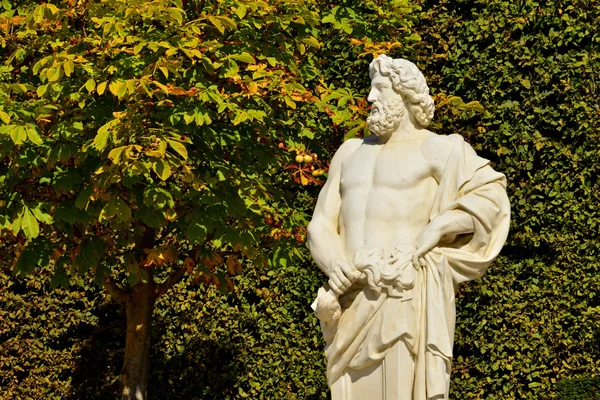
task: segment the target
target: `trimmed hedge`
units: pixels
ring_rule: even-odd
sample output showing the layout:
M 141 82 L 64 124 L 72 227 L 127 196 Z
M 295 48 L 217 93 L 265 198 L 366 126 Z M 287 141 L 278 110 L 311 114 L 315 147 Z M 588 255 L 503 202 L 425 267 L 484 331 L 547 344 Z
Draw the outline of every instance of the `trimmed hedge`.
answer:
M 236 292 L 224 295 L 213 286 L 191 288 L 191 282 L 180 282 L 168 296 L 161 297 L 156 306 L 152 339 L 150 385 L 150 399 L 322 399 L 327 397 L 324 356 L 316 319 L 309 305 L 322 280 L 305 264 L 276 271 L 249 267 L 244 276 L 235 278 Z M 40 275 L 15 281 L 0 271 L 0 399 L 113 399 L 118 391 L 118 374 L 122 360 L 125 335 L 125 317 L 120 307 L 95 291 L 92 286 L 74 286 L 68 291 L 60 289 L 49 291 L 50 271 L 44 271 Z
M 494 168 L 507 174 L 512 210 L 511 233 L 502 254 L 482 279 L 463 286 L 458 295 L 455 352 L 451 397 L 461 399 L 543 399 L 556 394 L 558 381 L 575 376 L 598 376 L 600 371 L 600 243 L 598 234 L 600 194 L 600 114 L 598 76 L 600 69 L 600 30 L 600 8 L 597 1 L 574 0 L 562 1 L 443 0 L 420 2 L 425 10 L 421 26 L 423 30 L 418 59 L 438 99 L 445 100 L 442 92 L 459 96 L 466 100 L 478 100 L 487 110 L 485 114 L 465 113 L 457 114 L 445 107 L 438 111 L 434 129 L 442 133 L 461 133 L 482 156 L 492 159 Z
M 596 400 L 600 399 L 600 378 L 578 378 L 574 379 L 569 379 L 563 380 L 558 383 L 558 394 L 560 399 L 569 400 Z

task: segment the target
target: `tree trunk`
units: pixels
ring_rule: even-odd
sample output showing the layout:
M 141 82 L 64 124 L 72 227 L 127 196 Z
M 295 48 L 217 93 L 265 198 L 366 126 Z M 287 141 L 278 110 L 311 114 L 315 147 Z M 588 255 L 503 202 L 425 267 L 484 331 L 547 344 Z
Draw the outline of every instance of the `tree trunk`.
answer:
M 147 400 L 147 389 L 149 366 L 150 338 L 151 331 L 152 317 L 155 301 L 155 289 L 152 285 L 144 283 L 138 283 L 129 294 L 125 300 L 127 328 L 125 354 L 123 366 L 121 373 L 122 393 L 121 400 Z

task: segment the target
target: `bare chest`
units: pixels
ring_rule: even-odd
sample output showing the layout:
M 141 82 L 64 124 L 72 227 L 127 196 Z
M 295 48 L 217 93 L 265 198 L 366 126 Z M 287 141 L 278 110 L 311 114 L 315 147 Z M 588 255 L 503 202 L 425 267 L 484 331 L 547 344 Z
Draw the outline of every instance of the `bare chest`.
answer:
M 356 189 L 370 191 L 374 189 L 390 189 L 403 190 L 415 187 L 428 178 L 433 176 L 432 168 L 419 149 L 407 148 L 398 145 L 394 146 L 362 146 L 347 160 L 342 171 L 341 184 L 343 192 L 349 193 Z

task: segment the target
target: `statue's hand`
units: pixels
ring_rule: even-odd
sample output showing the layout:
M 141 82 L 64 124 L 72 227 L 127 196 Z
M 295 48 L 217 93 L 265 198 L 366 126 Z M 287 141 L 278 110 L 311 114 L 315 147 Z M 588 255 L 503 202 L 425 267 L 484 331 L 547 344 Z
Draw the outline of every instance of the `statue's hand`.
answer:
M 440 241 L 443 235 L 443 231 L 441 226 L 436 223 L 435 219 L 429 223 L 421 233 L 417 239 L 416 244 L 416 249 L 413 255 L 413 264 L 417 267 L 421 266 L 422 267 L 426 265 L 423 259 L 424 255 L 436 246 Z
M 360 278 L 361 274 L 351 263 L 343 260 L 337 260 L 332 263 L 330 271 L 328 284 L 335 293 L 339 295 L 343 294 L 352 284 L 356 280 Z

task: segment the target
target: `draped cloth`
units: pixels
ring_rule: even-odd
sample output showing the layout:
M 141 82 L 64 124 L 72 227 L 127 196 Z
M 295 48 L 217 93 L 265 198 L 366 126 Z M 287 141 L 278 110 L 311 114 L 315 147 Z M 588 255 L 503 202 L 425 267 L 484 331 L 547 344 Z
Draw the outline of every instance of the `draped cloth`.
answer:
M 483 275 L 489 265 L 498 254 L 508 235 L 510 216 L 510 205 L 505 191 L 506 183 L 504 175 L 493 170 L 488 161 L 478 156 L 460 135 L 451 135 L 453 149 L 447 161 L 436 192 L 429 221 L 451 210 L 460 210 L 472 216 L 474 230 L 473 234 L 444 237 L 438 245 L 424 256 L 425 266 L 417 270 L 413 288 L 403 296 L 392 296 L 386 289 L 376 290 L 368 285 L 354 285 L 340 300 L 343 311 L 337 320 L 328 322 L 320 321 L 326 344 L 325 353 L 328 361 L 327 374 L 330 387 L 348 368 L 359 369 L 372 365 L 384 359 L 391 347 L 401 340 L 408 348 L 415 360 L 412 396 L 413 400 L 448 399 L 455 320 L 455 292 L 459 283 L 475 279 Z M 312 308 L 319 308 L 319 298 L 325 294 L 327 287 L 320 289 Z

